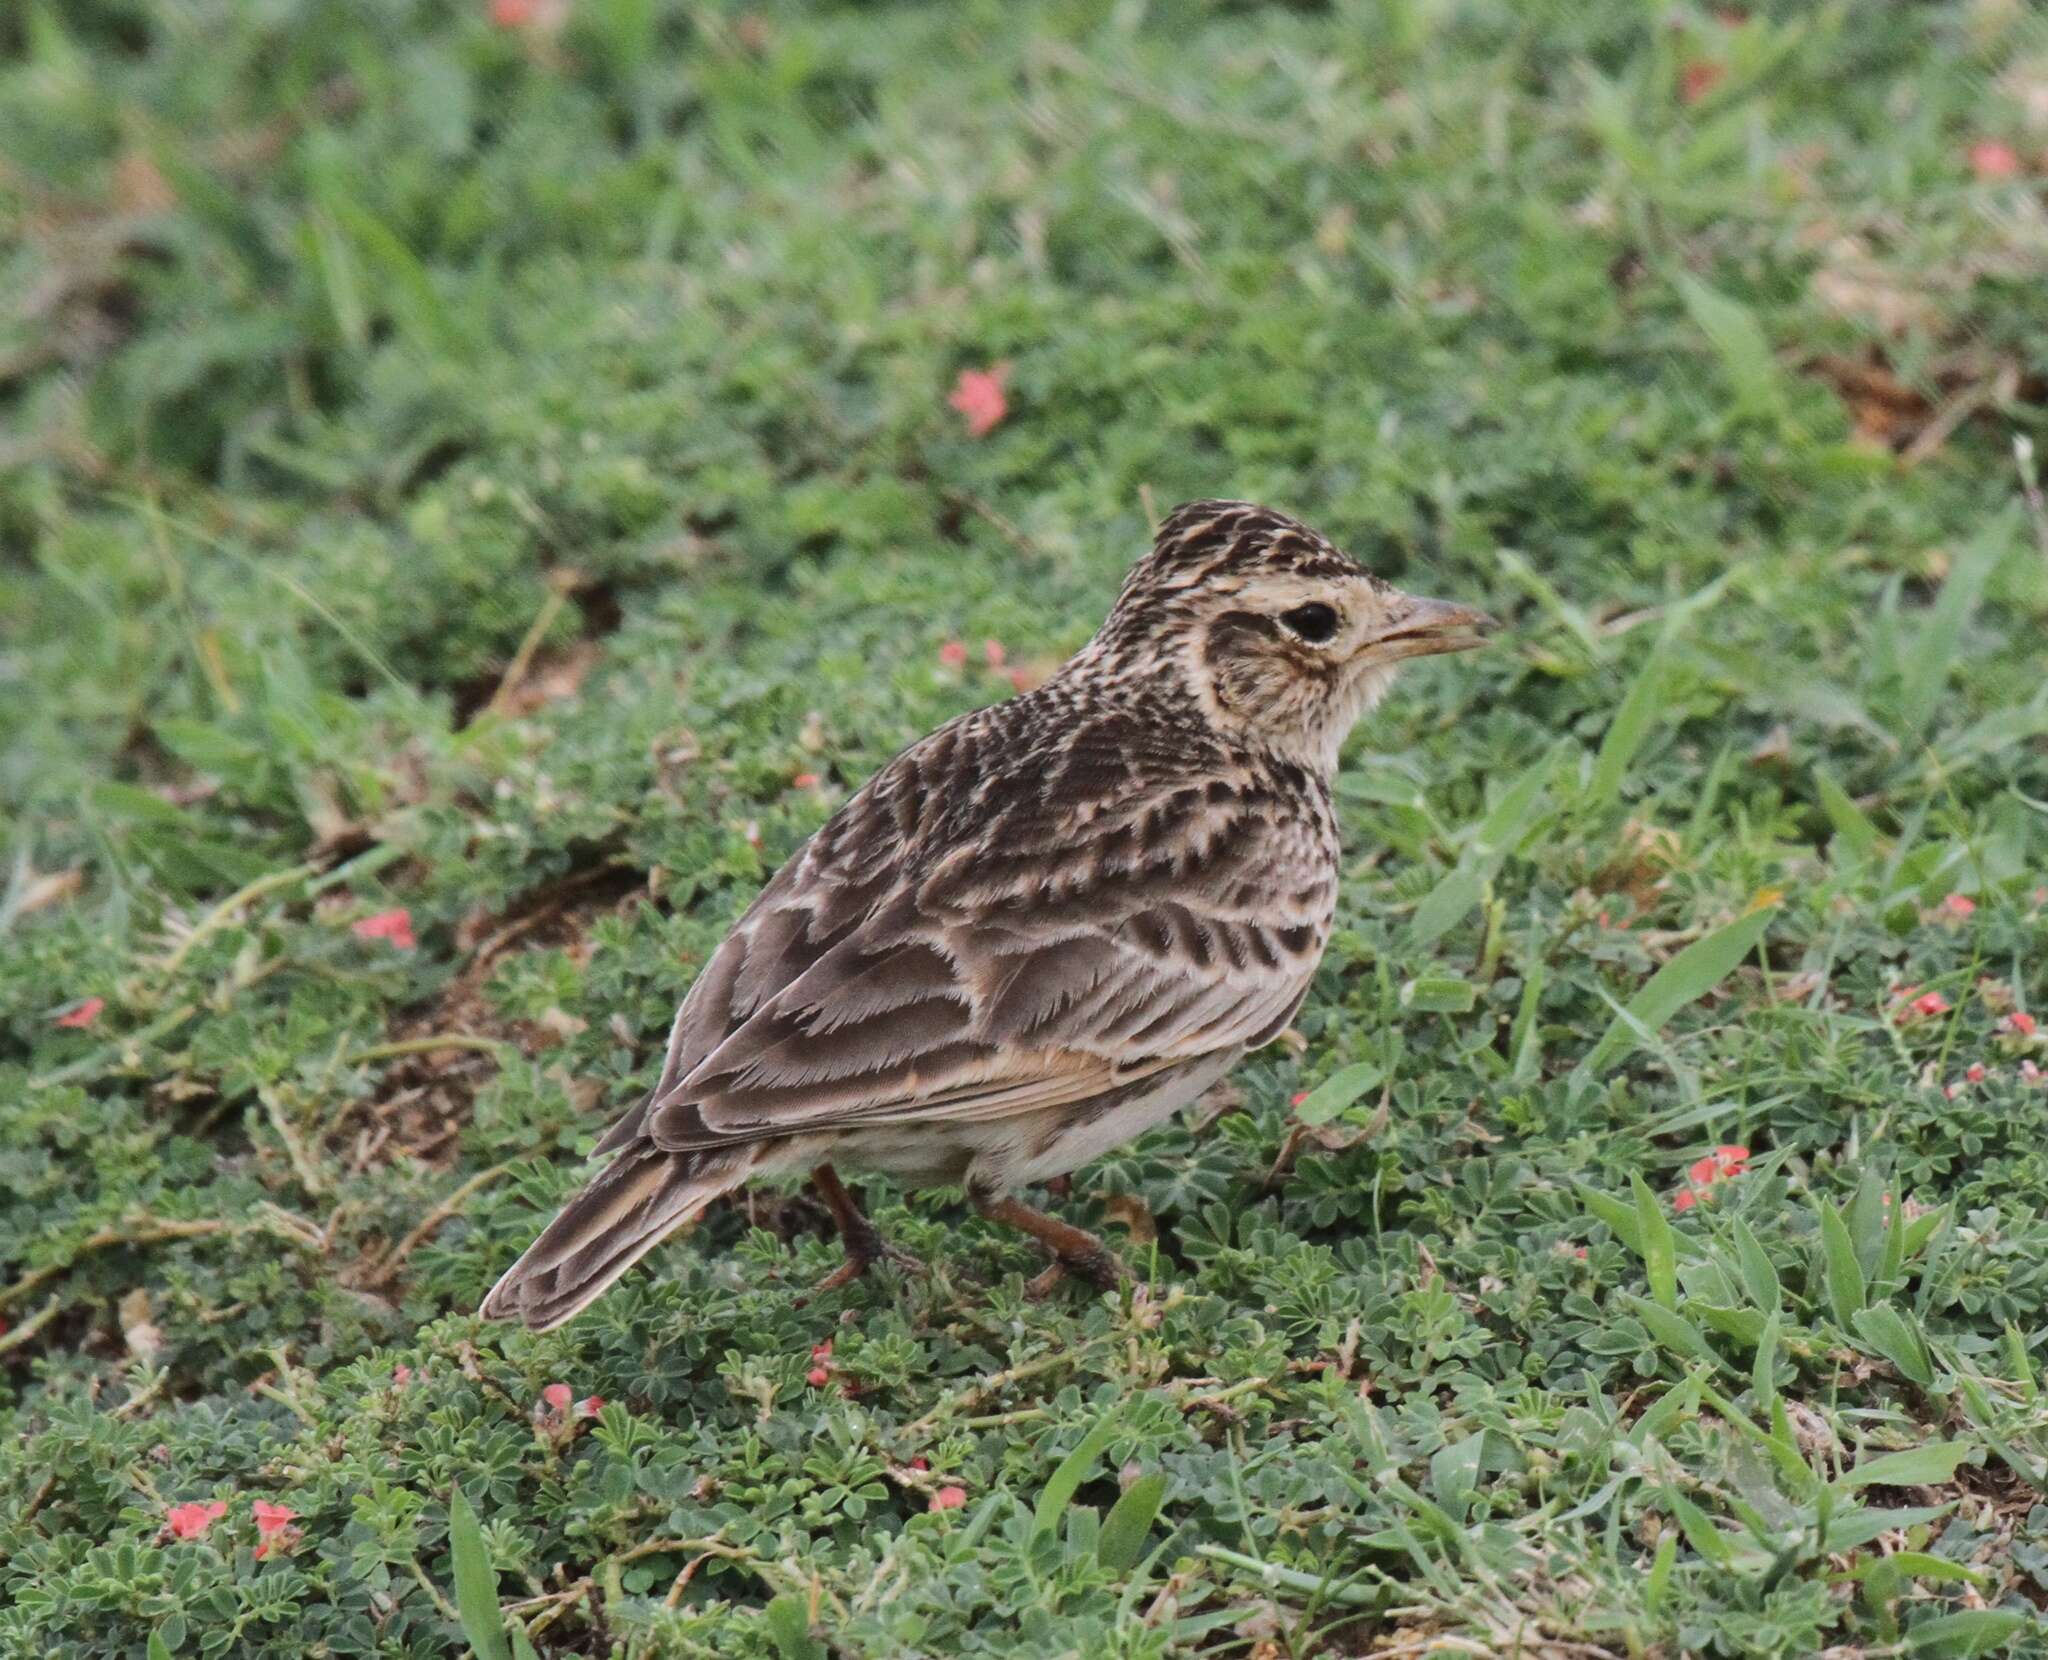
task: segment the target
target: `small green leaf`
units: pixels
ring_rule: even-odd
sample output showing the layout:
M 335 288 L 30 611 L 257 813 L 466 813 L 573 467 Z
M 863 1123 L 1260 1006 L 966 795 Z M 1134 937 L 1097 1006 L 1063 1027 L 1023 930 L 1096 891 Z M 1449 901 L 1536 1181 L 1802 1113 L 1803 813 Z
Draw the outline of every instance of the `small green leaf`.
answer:
M 1676 1307 L 1676 1250 L 1672 1228 L 1657 1199 L 1639 1174 L 1631 1174 L 1631 1184 L 1634 1198 L 1636 1230 L 1652 1297 L 1662 1307 L 1669 1309 Z
M 1773 1417 L 1779 1406 L 1775 1375 L 1775 1367 L 1781 1332 L 1781 1316 L 1774 1311 L 1768 1319 L 1758 1340 L 1752 1362 L 1752 1388 L 1758 1409 L 1767 1417 Z
M 465 1636 L 478 1660 L 510 1660 L 498 1594 L 496 1572 L 489 1559 L 478 1517 L 466 1496 L 458 1486 L 452 1493 L 449 1508 L 449 1537 L 457 1607 Z
M 1868 858 L 1878 847 L 1880 839 L 1875 825 L 1825 768 L 1816 767 L 1813 772 L 1816 792 L 1840 842 L 1853 857 L 1859 860 Z
M 173 1660 L 172 1651 L 159 1631 L 152 1631 L 149 1637 L 147 1647 L 147 1660 Z
M 1367 1092 L 1379 1086 L 1385 1075 L 1385 1068 L 1378 1062 L 1366 1060 L 1343 1068 L 1312 1090 L 1294 1111 L 1295 1118 L 1304 1125 L 1317 1126 L 1332 1120 Z
M 1640 1257 L 1643 1252 L 1643 1237 L 1638 1225 L 1636 1209 L 1632 1203 L 1625 1203 L 1609 1195 L 1578 1184 L 1577 1191 L 1582 1202 L 1591 1213 L 1610 1228 L 1626 1247 Z
M 1138 1563 L 1168 1486 L 1164 1472 L 1152 1472 L 1141 1476 L 1124 1490 L 1110 1510 L 1102 1525 L 1097 1554 L 1102 1565 L 1114 1572 L 1127 1572 Z
M 1677 1535 L 1666 1532 L 1660 1540 L 1645 1586 L 1645 1609 L 1653 1618 L 1658 1615 L 1666 1598 L 1677 1549 Z
M 1058 1465 L 1042 1490 L 1034 1511 L 1033 1534 L 1056 1530 L 1061 1513 L 1090 1473 L 1117 1431 L 1119 1414 L 1113 1406 L 1101 1416 L 1072 1451 Z
M 782 1660 L 826 1660 L 826 1650 L 811 1630 L 808 1598 L 793 1592 L 786 1592 L 770 1600 L 762 1610 L 763 1623 Z
M 1854 1572 L 1854 1577 L 1866 1580 L 1879 1565 L 1888 1566 L 1909 1577 L 1928 1579 L 1943 1583 L 1966 1583 L 1980 1588 L 1989 1583 L 1988 1576 L 1977 1570 L 1951 1560 L 1916 1551 L 1900 1551 L 1864 1564 Z
M 1666 1489 L 1665 1501 L 1695 1552 L 1715 1566 L 1727 1568 L 1734 1566 L 1735 1554 L 1733 1543 L 1697 1506 L 1674 1490 Z
M 1649 1301 L 1622 1293 L 1622 1297 L 1628 1307 L 1643 1323 L 1660 1347 L 1685 1359 L 1716 1365 L 1722 1364 L 1697 1327 L 1684 1316 Z
M 1873 1485 L 1908 1486 L 1932 1486 L 1949 1480 L 1960 1465 L 1970 1459 L 1979 1450 L 1974 1442 L 1960 1441 L 1929 1444 L 1867 1460 L 1839 1477 L 1834 1485 L 1839 1489 L 1852 1490 Z
M 1459 862 L 1420 903 L 1411 918 L 1409 944 L 1417 949 L 1433 943 L 1461 920 L 1478 901 L 1486 883 L 1520 837 L 1552 773 L 1563 746 L 1558 745 L 1518 776 L 1476 829 Z
M 1742 1282 L 1755 1307 L 1766 1315 L 1775 1315 L 1782 1306 L 1782 1285 L 1774 1265 L 1749 1225 L 1740 1216 L 1732 1219 L 1732 1230 Z
M 1467 1013 L 1476 1005 L 1477 989 L 1470 981 L 1450 976 L 1417 978 L 1403 986 L 1402 1003 L 1405 1008 L 1422 1013 Z
M 1913 1652 L 1939 1660 L 1969 1660 L 2003 1647 L 2031 1623 L 2027 1615 L 2012 1609 L 1966 1610 L 1917 1622 L 1907 1634 Z
M 1782 383 L 1769 341 L 1750 307 L 1720 292 L 1687 273 L 1678 272 L 1673 279 L 1689 315 L 1714 348 L 1727 382 L 1739 406 L 1749 412 L 1770 412 L 1782 406 Z
M 1865 1306 L 1866 1284 L 1848 1229 L 1839 1212 L 1824 1199 L 1817 1199 L 1823 1260 L 1823 1276 L 1829 1302 L 1839 1324 L 1851 1330 L 1855 1314 Z
M 1886 1359 L 1904 1376 L 1923 1388 L 1930 1387 L 1935 1379 L 1928 1349 L 1911 1315 L 1887 1303 L 1859 1310 L 1849 1323 L 1859 1339 Z

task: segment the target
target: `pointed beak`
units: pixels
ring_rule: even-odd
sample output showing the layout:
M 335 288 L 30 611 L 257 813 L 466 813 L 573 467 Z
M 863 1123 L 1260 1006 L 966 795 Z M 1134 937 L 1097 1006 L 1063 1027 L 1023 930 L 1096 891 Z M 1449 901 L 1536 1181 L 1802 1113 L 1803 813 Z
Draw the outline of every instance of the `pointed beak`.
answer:
M 1479 647 L 1499 625 L 1487 614 L 1462 603 L 1403 595 L 1383 627 L 1363 642 L 1359 655 L 1375 662 L 1391 662 L 1409 658 L 1465 651 Z

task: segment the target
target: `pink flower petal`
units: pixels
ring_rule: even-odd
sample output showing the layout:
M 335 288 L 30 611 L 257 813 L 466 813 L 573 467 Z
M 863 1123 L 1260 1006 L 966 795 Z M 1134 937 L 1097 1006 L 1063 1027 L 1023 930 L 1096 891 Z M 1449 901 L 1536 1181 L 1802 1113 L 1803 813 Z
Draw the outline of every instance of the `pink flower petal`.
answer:
M 2006 1018 L 2005 1025 L 2014 1033 L 2020 1036 L 2032 1036 L 2037 1029 L 2036 1018 L 2022 1011 L 2016 1011 Z
M 962 415 L 967 433 L 972 439 L 983 437 L 1006 417 L 1008 410 L 1005 391 L 1011 368 L 1009 362 L 997 362 L 986 371 L 962 370 L 947 401 L 950 406 Z
M 966 1490 L 958 1486 L 948 1485 L 940 1488 L 929 1497 L 928 1509 L 932 1512 L 939 1512 L 963 1507 L 967 1500 Z
M 1689 1187 L 1676 1193 L 1673 1200 L 1674 1209 L 1681 1213 L 1688 1211 L 1698 1205 L 1699 1199 L 1697 1191 Z
M 361 918 L 351 925 L 351 931 L 358 938 L 366 940 L 386 940 L 397 950 L 408 951 L 415 949 L 416 943 L 408 909 L 402 907 Z
M 1951 894 L 1943 902 L 1943 908 L 1949 915 L 1959 918 L 1966 918 L 1973 914 L 1977 906 L 1973 900 L 1963 894 Z
M 1686 64 L 1681 71 L 1680 94 L 1682 101 L 1688 105 L 1697 103 L 1707 96 L 1726 76 L 1725 66 L 1718 62 L 1707 60 L 1695 60 Z
M 290 1507 L 257 1499 L 252 1508 L 259 1534 L 267 1536 L 275 1533 L 286 1527 L 297 1518 L 297 1513 Z
M 938 654 L 941 663 L 950 668 L 959 668 L 965 665 L 968 655 L 966 646 L 961 641 L 947 641 L 941 647 Z
M 105 1008 L 105 999 L 96 995 L 87 998 L 69 1010 L 55 1018 L 54 1025 L 65 1028 L 78 1029 L 88 1027 L 96 1021 Z
M 1972 173 L 1981 182 L 1994 182 L 2011 179 L 2019 174 L 2021 167 L 2020 157 L 2010 145 L 1994 140 L 1980 140 L 1969 147 L 1968 160 Z
M 550 1408 L 556 1411 L 564 1411 L 568 1409 L 573 1399 L 573 1391 L 567 1383 L 557 1382 L 545 1386 L 541 1393 L 543 1402 Z
M 1971 1083 L 1982 1082 L 1987 1075 L 1987 1069 L 1983 1063 L 1979 1062 L 1970 1065 L 1966 1070 L 1965 1077 Z
M 999 641 L 992 638 L 984 640 L 983 648 L 985 661 L 991 670 L 1002 670 L 1007 660 L 1006 647 Z
M 814 772 L 802 772 L 793 776 L 791 783 L 792 787 L 799 789 L 813 789 L 817 787 L 820 781 L 820 776 Z
M 166 1510 L 166 1521 L 171 1534 L 180 1539 L 193 1539 L 203 1537 L 213 1523 L 225 1515 L 227 1507 L 224 1501 L 194 1501 L 171 1506 Z

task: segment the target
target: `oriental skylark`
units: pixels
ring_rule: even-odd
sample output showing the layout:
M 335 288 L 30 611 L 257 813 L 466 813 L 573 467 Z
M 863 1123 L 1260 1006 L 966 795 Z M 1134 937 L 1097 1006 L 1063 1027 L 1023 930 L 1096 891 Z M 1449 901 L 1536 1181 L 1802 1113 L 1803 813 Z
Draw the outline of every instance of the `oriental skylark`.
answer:
M 1341 847 L 1329 793 L 1342 741 L 1407 659 L 1472 648 L 1492 625 L 1478 610 L 1396 591 L 1303 523 L 1253 503 L 1204 500 L 1172 512 L 1093 639 L 1041 688 L 952 720 L 877 772 L 777 873 L 699 974 L 678 1010 L 658 1084 L 599 1144 L 612 1161 L 575 1195 L 489 1293 L 482 1312 L 546 1329 L 566 1321 L 711 1200 L 755 1176 L 808 1171 L 841 1229 L 848 1257 L 823 1286 L 845 1285 L 892 1251 L 840 1182 L 836 1169 L 882 1173 L 906 1185 L 960 1185 L 980 1214 L 1029 1232 L 1053 1255 L 1038 1292 L 1067 1271 L 1107 1285 L 1123 1270 L 1098 1238 L 1023 1204 L 1013 1190 L 1066 1173 L 1166 1119 L 1290 1024 L 1331 934 Z

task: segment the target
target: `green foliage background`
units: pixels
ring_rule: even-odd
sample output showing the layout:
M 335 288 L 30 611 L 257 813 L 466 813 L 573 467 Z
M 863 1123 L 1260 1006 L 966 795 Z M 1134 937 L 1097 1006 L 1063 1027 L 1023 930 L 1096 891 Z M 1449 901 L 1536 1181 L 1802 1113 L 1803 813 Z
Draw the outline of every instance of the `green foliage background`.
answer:
M 492 1653 L 489 1579 L 522 1643 L 582 1656 L 1361 1654 L 2043 1654 L 2048 1580 L 2048 1101 L 2024 1016 L 2048 1003 L 2048 513 L 2024 503 L 2012 440 L 2048 441 L 2048 28 L 2019 3 L 1710 7 L 1476 1 L 735 7 L 642 1 L 191 0 L 27 0 L 0 23 L 0 1242 L 0 1653 L 62 1657 Z M 484 1329 L 467 1313 L 657 1066 L 674 999 L 757 885 L 879 761 L 948 714 L 1009 692 L 981 642 L 1032 672 L 1085 639 L 1157 511 L 1211 493 L 1299 510 L 1398 581 L 1487 604 L 1514 624 L 1496 650 L 1416 671 L 1353 743 L 1341 792 L 1350 850 L 1341 929 L 1298 1028 L 1204 1112 L 1080 1173 L 1072 1205 L 1145 1271 L 1143 1295 L 1022 1301 L 1032 1254 L 941 1195 L 872 1194 L 881 1224 L 935 1269 L 800 1303 L 836 1256 L 814 1208 L 770 1193 L 718 1211 L 561 1334 Z M 975 442 L 945 399 L 960 370 L 1010 362 L 1009 418 Z M 1752 1158 L 1683 1215 L 1671 1201 L 1716 1143 Z M 257 1558 L 256 1499 L 292 1507 L 298 1536 Z M 226 1502 L 203 1539 L 165 1536 L 169 1505 Z M 449 1548 L 458 1489 L 483 1524 L 461 1574 Z M 404 906 L 415 950 L 351 926 Z

